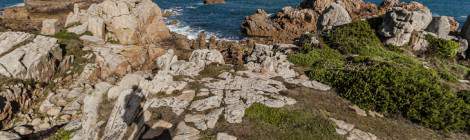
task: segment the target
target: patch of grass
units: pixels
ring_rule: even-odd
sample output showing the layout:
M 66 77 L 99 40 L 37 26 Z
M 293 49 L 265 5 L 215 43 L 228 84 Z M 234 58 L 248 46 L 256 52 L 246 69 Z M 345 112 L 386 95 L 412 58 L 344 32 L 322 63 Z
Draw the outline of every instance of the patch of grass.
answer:
M 308 52 L 309 53 L 303 53 L 291 54 L 289 57 L 289 61 L 297 65 L 305 66 L 320 65 L 328 67 L 342 67 L 344 64 L 343 56 L 336 50 L 332 49 L 328 47 L 325 47 L 321 48 L 310 48 Z
M 451 40 L 447 40 L 435 37 L 431 35 L 426 35 L 425 38 L 429 43 L 430 44 L 430 48 L 429 53 L 436 56 L 440 58 L 447 59 L 451 59 L 455 58 L 458 52 L 459 47 L 459 43 Z
M 284 140 L 289 139 L 296 140 L 317 138 L 315 139 L 340 139 L 340 137 L 336 134 L 334 125 L 330 121 L 319 116 L 316 116 L 310 113 L 298 111 L 291 111 L 283 109 L 270 108 L 264 105 L 260 104 L 254 104 L 246 110 L 245 114 L 247 118 L 256 123 L 261 127 L 277 129 L 277 133 L 273 133 L 265 134 L 269 137 L 275 139 L 280 139 Z
M 74 33 L 67 32 L 66 30 L 61 30 L 61 31 L 57 33 L 52 37 L 54 37 L 60 40 L 70 40 L 74 39 L 77 40 L 79 39 L 79 35 L 78 35 Z
M 224 72 L 227 72 L 231 70 L 231 67 L 228 65 L 213 63 L 208 65 L 200 72 L 199 73 L 199 78 L 212 77 L 216 77 Z
M 49 140 L 68 140 L 72 139 L 72 131 L 68 131 L 61 129 L 57 131 L 54 135 L 49 138 Z

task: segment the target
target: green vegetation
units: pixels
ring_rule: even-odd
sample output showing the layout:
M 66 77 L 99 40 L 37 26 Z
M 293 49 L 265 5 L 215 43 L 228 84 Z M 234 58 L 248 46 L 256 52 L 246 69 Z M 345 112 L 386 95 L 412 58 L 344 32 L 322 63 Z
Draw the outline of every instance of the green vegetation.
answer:
M 260 123 L 259 127 L 278 129 L 274 133 L 264 134 L 271 138 L 276 139 L 288 140 L 289 139 L 295 140 L 310 139 L 314 138 L 317 139 L 340 139 L 340 137 L 336 134 L 334 125 L 330 121 L 319 116 L 316 116 L 310 113 L 298 111 L 290 111 L 285 109 L 281 109 L 271 108 L 261 104 L 252 104 L 252 106 L 246 110 L 245 114 L 248 119 L 255 123 Z
M 459 47 L 459 43 L 451 40 L 447 40 L 439 38 L 437 38 L 431 35 L 426 35 L 425 39 L 429 42 L 430 46 L 430 53 L 435 55 L 441 58 L 450 59 L 455 58 L 458 52 Z
M 455 70 L 465 73 L 469 70 L 462 65 L 457 65 L 453 68 L 451 67 L 445 71 L 434 67 L 428 68 L 424 67 L 423 63 L 412 56 L 399 52 L 397 48 L 392 46 L 386 50 L 367 21 L 359 21 L 350 24 L 335 28 L 325 36 L 326 44 L 332 47 L 315 48 L 308 52 L 291 55 L 289 60 L 295 64 L 306 66 L 310 66 L 306 72 L 310 78 L 329 84 L 336 88 L 339 95 L 353 102 L 362 108 L 367 109 L 375 110 L 389 114 L 399 114 L 408 119 L 421 125 L 435 129 L 447 131 L 456 131 L 468 129 L 470 126 L 470 113 L 469 104 L 464 102 L 463 98 L 458 98 L 456 95 L 443 81 L 450 81 L 458 79 L 454 76 Z M 445 49 L 438 49 L 437 54 L 448 57 L 455 56 L 453 49 L 449 51 Z M 436 48 L 445 48 L 455 44 L 437 41 L 439 45 L 432 45 Z
M 57 33 L 52 37 L 54 37 L 60 40 L 68 40 L 77 39 L 77 40 L 79 39 L 79 35 L 78 35 L 74 33 L 67 32 L 66 30 L 61 30 L 61 31 Z
M 90 58 L 85 58 L 86 55 L 91 54 L 91 51 L 85 51 L 84 52 L 82 43 L 79 39 L 79 35 L 65 31 L 62 31 L 58 33 L 53 36 L 58 39 L 58 43 L 59 43 L 62 50 L 62 53 L 64 57 L 69 56 L 73 57 L 73 62 L 71 65 L 70 69 L 67 69 L 71 72 L 69 73 L 65 72 L 67 71 L 62 70 L 57 76 L 61 76 L 64 77 L 68 75 L 69 74 L 73 74 L 80 73 L 83 69 L 86 64 L 90 61 Z
M 200 72 L 198 77 L 202 78 L 207 77 L 216 77 L 222 73 L 231 70 L 231 67 L 228 65 L 213 63 L 208 65 Z
M 49 140 L 70 140 L 72 137 L 72 132 L 70 131 L 68 131 L 61 129 L 57 131 L 54 135 L 49 138 Z

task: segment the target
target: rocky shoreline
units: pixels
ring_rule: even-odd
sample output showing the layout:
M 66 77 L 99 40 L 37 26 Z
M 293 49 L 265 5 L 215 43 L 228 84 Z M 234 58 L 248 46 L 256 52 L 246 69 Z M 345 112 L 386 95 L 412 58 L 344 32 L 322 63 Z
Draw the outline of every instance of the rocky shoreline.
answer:
M 416 2 L 404 3 L 397 0 L 386 0 L 379 6 L 358 0 L 303 0 L 298 7 L 286 7 L 273 16 L 260 9 L 241 23 L 241 30 L 251 39 L 240 41 L 229 41 L 217 40 L 214 36 L 207 39 L 205 33 L 201 32 L 196 40 L 190 40 L 183 36 L 170 32 L 163 20 L 163 14 L 158 5 L 150 0 L 72 0 L 62 1 L 26 0 L 23 7 L 6 8 L 0 22 L 0 139 L 165 139 L 185 140 L 202 139 L 232 140 L 257 138 L 258 134 L 252 134 L 244 127 L 257 128 L 261 130 L 280 125 L 274 121 L 288 121 L 284 118 L 267 119 L 270 127 L 254 126 L 253 109 L 260 106 L 277 109 L 294 108 L 315 108 L 307 105 L 314 101 L 305 100 L 312 96 L 329 97 L 328 101 L 318 101 L 318 104 L 326 104 L 319 110 L 312 109 L 325 122 L 327 130 L 318 135 L 360 140 L 397 139 L 399 134 L 385 134 L 379 130 L 368 128 L 359 123 L 364 119 L 378 121 L 381 125 L 392 122 L 413 131 L 420 132 L 434 138 L 445 138 L 436 131 L 420 127 L 405 121 L 388 118 L 372 109 L 363 109 L 343 99 L 337 99 L 335 87 L 312 77 L 315 73 L 308 73 L 309 68 L 292 62 L 292 56 L 304 51 L 329 48 L 324 42 L 335 42 L 334 38 L 324 39 L 338 29 L 352 23 L 367 22 L 375 29 L 383 44 L 391 46 L 406 46 L 410 49 L 403 52 L 425 59 L 434 47 L 432 38 L 455 42 L 458 47 L 449 52 L 458 56 L 458 61 L 465 61 L 470 37 L 470 18 L 459 32 L 458 23 L 451 17 L 442 16 L 434 17 L 426 6 Z M 450 84 L 465 91 L 470 87 L 466 79 L 457 79 L 461 81 Z M 448 139 L 465 139 L 470 137 L 466 132 L 456 132 Z M 314 129 L 308 121 L 294 125 L 296 129 L 307 127 L 309 132 Z M 352 61 L 366 61 L 352 55 L 345 56 Z M 331 115 L 343 113 L 342 108 L 346 108 L 348 115 Z M 223 1 L 212 1 L 207 4 L 223 3 Z M 325 103 L 335 98 L 336 104 Z M 309 139 L 307 135 L 294 138 Z M 275 115 L 285 115 L 290 113 L 280 113 Z M 318 46 L 311 49 L 305 46 Z M 378 22 L 374 27 L 373 21 Z

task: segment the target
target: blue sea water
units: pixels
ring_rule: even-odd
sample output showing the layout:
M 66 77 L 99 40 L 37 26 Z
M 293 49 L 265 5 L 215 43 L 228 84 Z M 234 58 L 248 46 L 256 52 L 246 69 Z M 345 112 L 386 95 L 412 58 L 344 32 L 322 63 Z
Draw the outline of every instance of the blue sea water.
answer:
M 274 13 L 285 6 L 297 6 L 301 0 L 225 0 L 226 4 L 212 5 L 204 5 L 201 0 L 154 0 L 161 8 L 173 11 L 178 14 L 166 20 L 168 23 L 174 20 L 178 20 L 179 24 L 169 26 L 172 31 L 187 35 L 191 38 L 194 38 L 198 32 L 202 30 L 214 34 L 219 38 L 232 39 L 240 39 L 244 37 L 240 32 L 240 25 L 245 16 L 251 15 L 253 13 L 258 9 L 265 9 L 267 12 Z M 435 16 L 441 15 L 452 16 L 456 18 L 462 25 L 468 15 L 470 15 L 470 0 L 415 0 L 425 4 L 425 5 L 429 7 Z M 10 6 L 21 2 L 24 0 L 0 0 L 0 8 Z M 379 4 L 382 0 L 364 0 L 367 1 Z

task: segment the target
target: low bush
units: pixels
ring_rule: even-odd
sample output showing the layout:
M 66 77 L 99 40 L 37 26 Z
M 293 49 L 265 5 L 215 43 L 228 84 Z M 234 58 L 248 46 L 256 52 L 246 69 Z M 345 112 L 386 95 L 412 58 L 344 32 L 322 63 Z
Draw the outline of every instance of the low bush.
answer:
M 326 41 L 330 44 L 332 48 L 335 48 L 346 54 L 357 54 L 361 53 L 362 48 L 367 47 L 373 47 L 382 46 L 380 39 L 376 36 L 375 32 L 368 23 L 367 21 L 359 21 L 346 25 L 340 26 L 330 31 L 326 36 L 327 37 Z
M 337 89 L 338 94 L 365 109 L 375 110 L 389 114 L 399 114 L 412 121 L 427 127 L 440 130 L 451 131 L 468 130 L 469 126 L 470 115 L 469 104 L 462 99 L 456 96 L 451 89 L 442 83 L 443 79 L 453 79 L 452 76 L 453 71 L 448 71 L 446 78 L 442 71 L 424 67 L 422 62 L 412 56 L 396 51 L 385 49 L 378 39 L 373 30 L 366 21 L 360 21 L 333 29 L 324 37 L 328 45 L 342 53 L 343 57 L 337 54 L 332 57 L 328 57 L 322 51 L 328 50 L 328 48 L 314 49 L 310 52 L 291 55 L 289 60 L 295 64 L 304 65 L 310 65 L 310 70 L 306 71 L 310 78 L 329 84 Z M 437 41 L 434 46 L 436 48 L 455 48 L 453 44 Z M 455 56 L 453 49 L 449 51 L 437 49 L 440 55 L 445 56 Z
M 458 52 L 459 47 L 459 43 L 451 40 L 448 40 L 435 37 L 431 35 L 426 35 L 425 39 L 429 42 L 430 48 L 430 53 L 441 58 L 450 59 L 455 58 Z
M 340 137 L 336 134 L 334 125 L 328 120 L 322 117 L 314 115 L 310 113 L 298 111 L 290 111 L 285 109 L 281 109 L 271 108 L 261 104 L 255 103 L 245 111 L 246 118 L 258 124 L 258 126 L 263 127 L 262 129 L 271 128 L 281 130 L 279 131 L 273 131 L 277 133 L 264 134 L 265 136 L 258 136 L 259 139 L 265 139 L 261 137 L 271 137 L 268 139 L 293 140 L 306 140 L 314 138 L 317 139 L 340 139 Z

